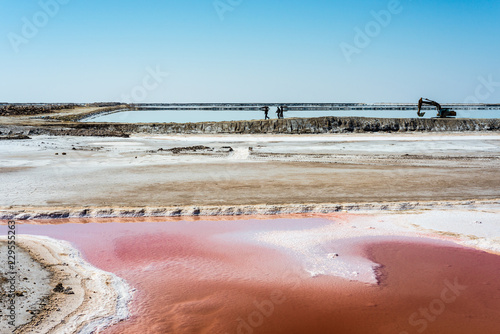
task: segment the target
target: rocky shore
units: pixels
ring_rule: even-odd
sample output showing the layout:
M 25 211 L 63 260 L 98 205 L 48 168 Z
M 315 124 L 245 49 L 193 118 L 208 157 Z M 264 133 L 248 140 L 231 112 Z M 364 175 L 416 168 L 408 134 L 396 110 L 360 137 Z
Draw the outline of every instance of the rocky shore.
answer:
M 146 124 L 104 123 L 87 123 L 56 121 L 39 123 L 35 125 L 11 124 L 0 124 L 0 134 L 5 135 L 17 134 L 32 135 L 88 136 L 116 136 L 121 137 L 133 134 L 143 133 L 148 134 L 317 134 L 340 133 L 415 132 L 488 132 L 500 130 L 500 119 L 409 119 L 405 118 L 395 119 L 352 117 L 320 117 L 316 118 L 295 118 L 280 120 L 276 119 L 266 120 L 215 122 L 191 123 L 150 123 Z

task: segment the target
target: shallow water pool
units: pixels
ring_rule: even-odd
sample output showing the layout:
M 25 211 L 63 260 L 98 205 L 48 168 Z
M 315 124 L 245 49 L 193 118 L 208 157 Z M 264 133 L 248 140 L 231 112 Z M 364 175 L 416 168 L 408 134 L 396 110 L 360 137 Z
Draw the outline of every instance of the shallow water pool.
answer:
M 149 109 L 147 110 L 121 111 L 113 113 L 100 115 L 82 120 L 86 122 L 136 123 L 185 123 L 253 120 L 264 119 L 264 112 L 255 110 L 191 110 Z M 306 118 L 330 116 L 345 117 L 365 117 L 388 118 L 417 118 L 416 110 L 292 110 L 284 113 L 284 118 Z M 500 110 L 457 110 L 457 118 L 500 118 Z M 425 114 L 424 118 L 436 117 L 436 110 L 425 110 Z M 270 118 L 277 118 L 275 111 L 277 108 L 271 108 L 269 115 Z

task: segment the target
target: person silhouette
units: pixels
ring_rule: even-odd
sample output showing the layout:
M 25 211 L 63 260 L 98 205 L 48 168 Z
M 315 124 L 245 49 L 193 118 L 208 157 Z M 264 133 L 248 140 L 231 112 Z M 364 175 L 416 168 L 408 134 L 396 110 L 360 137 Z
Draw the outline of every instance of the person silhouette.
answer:
M 269 109 L 269 108 L 270 107 L 267 106 L 263 107 L 263 108 L 265 115 L 265 120 L 270 119 L 268 115 Z

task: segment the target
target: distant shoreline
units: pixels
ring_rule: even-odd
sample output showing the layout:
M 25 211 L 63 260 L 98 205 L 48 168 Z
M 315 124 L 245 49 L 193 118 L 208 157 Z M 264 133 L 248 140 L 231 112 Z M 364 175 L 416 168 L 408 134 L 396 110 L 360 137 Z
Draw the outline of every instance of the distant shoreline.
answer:
M 464 118 L 456 119 L 416 118 L 339 117 L 335 116 L 257 120 L 227 121 L 218 121 L 191 123 L 86 123 L 80 121 L 86 118 L 127 110 L 136 110 L 151 105 L 147 104 L 128 105 L 124 104 L 113 105 L 107 104 L 97 104 L 84 106 L 72 105 L 64 110 L 59 107 L 42 112 L 47 109 L 43 106 L 34 108 L 19 107 L 24 113 L 0 116 L 0 136 L 15 135 L 95 136 L 126 137 L 132 134 L 287 134 L 318 134 L 378 132 L 441 132 L 500 131 L 500 118 L 482 119 Z M 352 104 L 315 104 L 323 109 L 340 110 L 344 109 L 361 110 L 368 107 L 377 110 L 411 110 L 416 109 L 416 104 L 386 104 L 382 105 Z M 208 110 L 224 110 L 224 106 L 252 110 L 260 108 L 261 104 L 167 104 L 172 108 L 194 106 L 202 106 Z M 288 104 L 288 111 L 303 108 L 313 111 L 315 107 L 311 105 L 301 104 Z M 500 105 L 469 105 L 477 108 L 500 108 Z M 464 104 L 449 105 L 455 108 L 469 106 Z M 166 103 L 157 106 L 166 107 Z
M 154 106 L 187 108 L 192 107 L 211 108 L 209 107 L 232 108 L 236 107 L 245 108 L 253 108 L 265 106 L 279 106 L 284 105 L 289 107 L 302 109 L 311 107 L 332 108 L 356 108 L 363 107 L 372 109 L 375 108 L 390 108 L 395 109 L 413 107 L 415 110 L 417 107 L 417 103 L 406 103 L 402 102 L 392 103 L 346 103 L 336 102 L 326 103 L 308 102 L 304 103 L 292 102 L 264 102 L 244 103 L 232 102 L 226 103 L 222 102 L 214 103 L 137 103 L 106 102 L 100 103 L 15 103 L 1 102 L 0 107 L 11 105 L 14 106 L 50 106 L 75 107 L 110 107 L 122 105 L 127 105 L 131 107 L 149 107 Z M 466 108 L 470 109 L 481 108 L 500 108 L 500 103 L 452 103 L 442 103 L 443 107 Z M 431 109 L 433 107 L 425 107 Z

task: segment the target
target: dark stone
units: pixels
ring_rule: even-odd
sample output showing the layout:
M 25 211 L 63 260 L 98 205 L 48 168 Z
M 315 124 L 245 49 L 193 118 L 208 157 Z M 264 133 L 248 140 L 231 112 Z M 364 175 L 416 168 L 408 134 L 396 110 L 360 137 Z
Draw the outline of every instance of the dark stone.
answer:
M 58 283 L 54 289 L 52 290 L 57 293 L 60 293 L 64 292 L 64 288 L 62 283 Z

